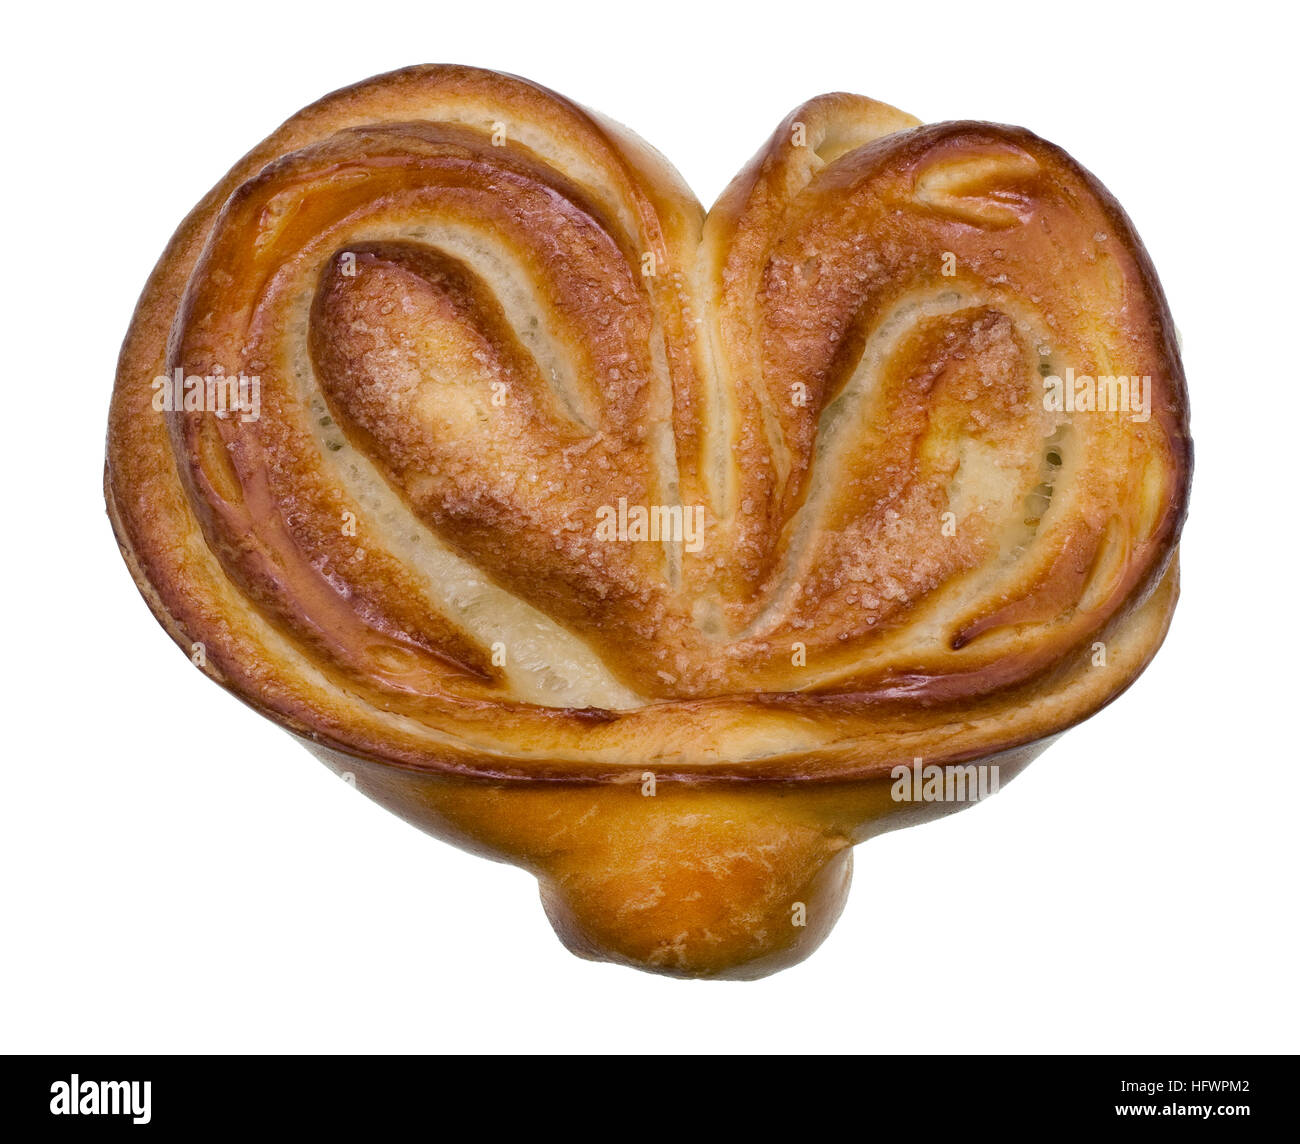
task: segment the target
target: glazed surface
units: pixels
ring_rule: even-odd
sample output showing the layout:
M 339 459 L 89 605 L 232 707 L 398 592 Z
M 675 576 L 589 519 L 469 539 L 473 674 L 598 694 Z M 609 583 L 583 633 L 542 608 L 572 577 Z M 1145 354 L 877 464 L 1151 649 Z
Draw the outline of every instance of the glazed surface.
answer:
M 258 708 L 314 741 L 397 765 L 494 776 L 598 776 L 636 765 L 693 776 L 835 777 L 879 772 L 904 758 L 975 757 L 1046 737 L 1090 714 L 1129 684 L 1159 646 L 1176 597 L 1176 547 L 1191 473 L 1185 388 L 1167 307 L 1144 250 L 1118 204 L 1064 152 L 1023 130 L 971 122 L 929 125 L 861 96 L 821 96 L 793 112 L 707 214 L 663 158 L 622 129 L 527 81 L 473 69 L 426 66 L 367 81 L 302 111 L 240 163 L 184 223 L 149 282 L 122 353 L 110 424 L 107 489 L 118 538 L 151 607 L 185 649 L 202 642 L 208 672 Z M 155 377 L 256 375 L 261 397 L 257 418 L 153 408 Z M 1149 378 L 1147 410 L 1048 409 L 1046 376 Z M 608 540 L 600 526 L 640 508 L 698 529 L 671 541 Z

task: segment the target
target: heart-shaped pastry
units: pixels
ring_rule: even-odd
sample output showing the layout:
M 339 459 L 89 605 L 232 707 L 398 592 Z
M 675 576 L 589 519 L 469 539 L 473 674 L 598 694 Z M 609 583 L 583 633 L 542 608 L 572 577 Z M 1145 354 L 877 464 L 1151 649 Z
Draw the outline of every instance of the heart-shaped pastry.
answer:
M 536 872 L 550 918 L 574 952 L 682 975 L 758 976 L 806 955 L 828 931 L 844 902 L 854 842 L 955 809 L 994 791 L 1060 732 L 1096 711 L 1131 683 L 1161 643 L 1177 596 L 1176 549 L 1192 468 L 1184 381 L 1168 310 L 1150 262 L 1121 207 L 1064 152 L 1021 129 L 965 121 L 930 126 L 861 96 L 819 96 L 788 117 L 707 215 L 664 159 L 625 130 L 530 82 L 488 71 L 436 65 L 390 73 L 334 94 L 296 115 L 239 163 L 184 221 L 145 289 L 121 355 L 109 426 L 106 484 L 110 516 L 132 573 L 159 620 L 199 667 L 296 736 L 367 794 L 428 831 Z

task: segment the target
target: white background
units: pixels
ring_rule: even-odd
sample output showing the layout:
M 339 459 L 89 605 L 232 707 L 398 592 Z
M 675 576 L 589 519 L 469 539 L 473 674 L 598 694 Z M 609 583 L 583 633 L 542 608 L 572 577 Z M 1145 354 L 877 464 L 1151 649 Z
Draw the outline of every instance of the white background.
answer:
M 1295 26 L 1285 6 L 1237 3 L 1208 20 L 1202 5 L 898 4 L 509 4 L 258 4 L 15 6 L 8 14 L 2 303 L 6 335 L 4 781 L 0 788 L 0 1051 L 832 1051 L 1297 1051 L 1296 434 Z M 860 846 L 851 904 L 826 945 L 804 964 L 756 984 L 681 982 L 573 959 L 551 934 L 529 875 L 458 852 L 387 815 L 190 667 L 148 614 L 117 553 L 100 497 L 104 423 L 118 347 L 147 274 L 179 219 L 236 158 L 306 102 L 372 73 L 422 61 L 465 62 L 523 74 L 620 119 L 670 156 L 707 203 L 796 103 L 826 90 L 860 91 L 931 120 L 967 118 L 1019 123 L 1066 147 L 1124 203 L 1152 254 L 1184 338 L 1198 460 L 1183 550 L 1184 595 L 1165 649 L 1129 694 L 1055 746 L 994 800 L 943 821 Z

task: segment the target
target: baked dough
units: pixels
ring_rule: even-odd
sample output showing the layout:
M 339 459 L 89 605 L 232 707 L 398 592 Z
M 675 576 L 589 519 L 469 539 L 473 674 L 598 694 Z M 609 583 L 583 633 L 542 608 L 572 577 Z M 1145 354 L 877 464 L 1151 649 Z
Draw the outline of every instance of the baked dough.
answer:
M 520 78 L 464 67 L 423 66 L 375 77 L 307 107 L 241 160 L 183 222 L 145 287 L 121 354 L 109 424 L 105 496 L 135 583 L 173 639 L 218 682 L 290 731 L 371 797 L 433 834 L 536 872 L 550 919 L 573 951 L 671 974 L 757 977 L 805 956 L 827 933 L 845 900 L 854 842 L 961 806 L 899 796 L 898 767 L 983 764 L 1005 783 L 1054 736 L 1098 710 L 1131 684 L 1161 643 L 1177 597 L 1177 544 L 1192 470 L 1185 384 L 1168 309 L 1149 259 L 1119 204 L 1066 153 L 1021 129 L 966 121 L 932 125 L 858 95 L 822 95 L 792 112 L 707 214 L 665 159 L 622 127 Z

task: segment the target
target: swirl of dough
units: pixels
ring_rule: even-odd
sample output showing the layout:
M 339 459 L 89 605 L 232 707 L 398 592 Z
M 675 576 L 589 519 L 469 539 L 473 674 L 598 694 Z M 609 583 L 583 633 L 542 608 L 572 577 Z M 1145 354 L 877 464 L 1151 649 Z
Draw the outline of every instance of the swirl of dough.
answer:
M 646 765 L 691 779 L 830 778 L 877 772 L 910 757 L 972 757 L 1040 740 L 1092 713 L 1130 683 L 1158 648 L 1177 594 L 1176 548 L 1192 469 L 1184 381 L 1165 300 L 1133 226 L 1101 185 L 1061 151 L 1023 130 L 971 122 L 929 125 L 859 96 L 822 96 L 793 112 L 707 215 L 664 159 L 626 131 L 529 82 L 472 68 L 413 67 L 336 93 L 294 117 L 234 168 L 185 221 L 147 286 L 122 353 L 111 416 L 106 484 L 113 524 L 136 579 L 162 623 L 229 688 L 294 731 L 339 750 L 408 767 L 502 778 L 600 779 Z M 212 403 L 255 382 L 256 406 Z M 160 413 L 157 383 L 171 378 L 178 398 Z M 1097 642 L 1108 647 L 1109 670 L 1088 670 Z

